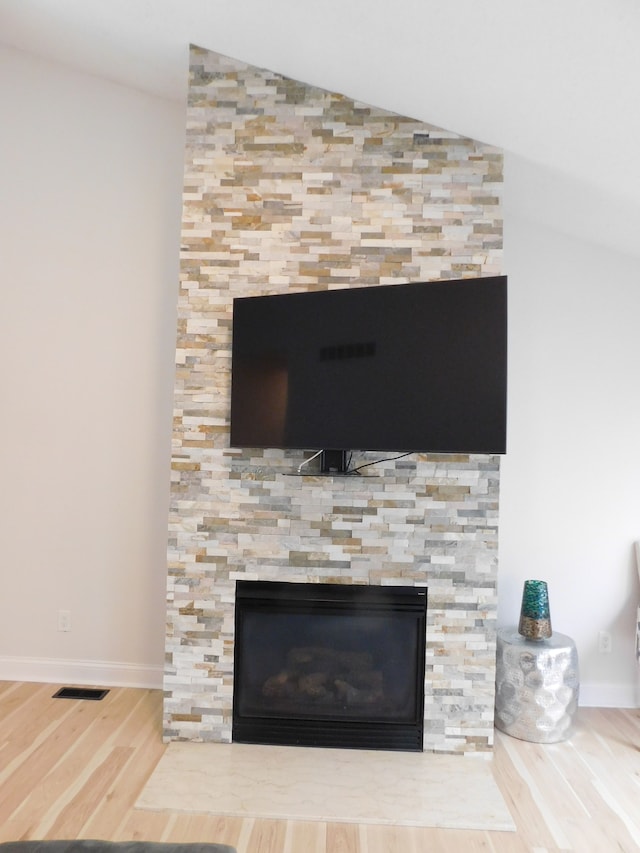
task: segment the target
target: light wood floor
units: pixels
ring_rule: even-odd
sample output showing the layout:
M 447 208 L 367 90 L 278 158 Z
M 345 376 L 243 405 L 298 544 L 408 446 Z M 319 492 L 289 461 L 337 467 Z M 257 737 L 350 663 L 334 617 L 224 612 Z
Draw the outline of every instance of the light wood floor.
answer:
M 115 688 L 100 702 L 53 699 L 54 685 L 0 682 L 0 841 L 51 838 L 100 838 L 108 840 L 217 841 L 236 846 L 239 853 L 458 853 L 462 851 L 491 851 L 495 853 L 575 851 L 579 853 L 640 850 L 640 710 L 580 709 L 576 734 L 569 742 L 545 746 L 524 742 L 497 733 L 493 766 L 495 777 L 517 824 L 517 833 L 467 831 L 227 818 L 134 810 L 135 799 L 164 751 L 161 736 L 161 692 Z

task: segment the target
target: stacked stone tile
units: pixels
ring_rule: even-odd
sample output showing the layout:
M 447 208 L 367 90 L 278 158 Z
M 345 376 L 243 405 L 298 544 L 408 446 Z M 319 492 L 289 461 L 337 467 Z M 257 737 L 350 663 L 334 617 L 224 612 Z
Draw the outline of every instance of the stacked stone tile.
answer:
M 502 255 L 502 152 L 490 146 L 197 48 L 192 48 L 187 128 L 172 465 L 165 690 L 165 737 L 171 739 L 228 741 L 231 737 L 235 579 L 422 585 L 429 589 L 425 701 L 425 750 L 465 752 L 488 751 L 492 746 L 499 488 L 499 457 L 415 455 L 365 468 L 359 478 L 292 477 L 305 453 L 229 449 L 230 348 L 232 299 L 238 296 L 500 274 Z M 382 454 L 356 453 L 359 462 L 376 460 Z

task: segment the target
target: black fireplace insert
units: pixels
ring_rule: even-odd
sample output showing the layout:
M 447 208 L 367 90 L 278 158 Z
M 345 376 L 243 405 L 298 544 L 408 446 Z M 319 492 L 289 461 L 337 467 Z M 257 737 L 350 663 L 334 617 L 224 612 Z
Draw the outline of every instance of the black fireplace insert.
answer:
M 413 587 L 238 581 L 236 587 L 233 721 L 232 739 L 238 742 L 333 747 L 422 751 L 423 744 L 427 590 Z

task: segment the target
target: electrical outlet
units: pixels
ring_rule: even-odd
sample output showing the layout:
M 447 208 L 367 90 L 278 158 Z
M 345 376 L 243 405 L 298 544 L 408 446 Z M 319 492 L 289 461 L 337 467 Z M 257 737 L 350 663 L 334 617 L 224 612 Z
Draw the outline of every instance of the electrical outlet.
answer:
M 70 611 L 66 610 L 58 610 L 58 631 L 65 632 L 71 631 L 71 615 Z
M 612 651 L 612 641 L 611 634 L 606 631 L 600 631 L 598 635 L 598 649 L 600 654 L 610 654 Z

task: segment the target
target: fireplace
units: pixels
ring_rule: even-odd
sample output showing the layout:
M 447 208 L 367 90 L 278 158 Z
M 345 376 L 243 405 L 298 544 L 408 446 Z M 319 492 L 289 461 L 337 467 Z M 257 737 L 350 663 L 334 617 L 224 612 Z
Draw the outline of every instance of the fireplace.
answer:
M 233 724 L 232 737 L 235 742 L 419 751 L 423 749 L 425 656 L 427 591 L 422 587 L 255 581 L 236 581 Z
M 235 585 L 238 580 L 428 587 L 423 750 L 441 753 L 487 754 L 493 747 L 500 480 L 500 456 L 415 454 L 394 460 L 364 450 L 357 461 L 370 466 L 357 477 L 292 476 L 308 452 L 230 448 L 228 431 L 233 299 L 237 297 L 353 286 L 354 279 L 369 284 L 502 274 L 502 151 L 479 141 L 330 92 L 195 46 L 191 49 L 179 287 L 169 529 L 163 735 L 166 740 L 230 743 L 233 726 Z M 335 168 L 338 157 L 349 158 L 351 168 Z M 228 124 L 233 123 L 235 143 L 230 150 Z

